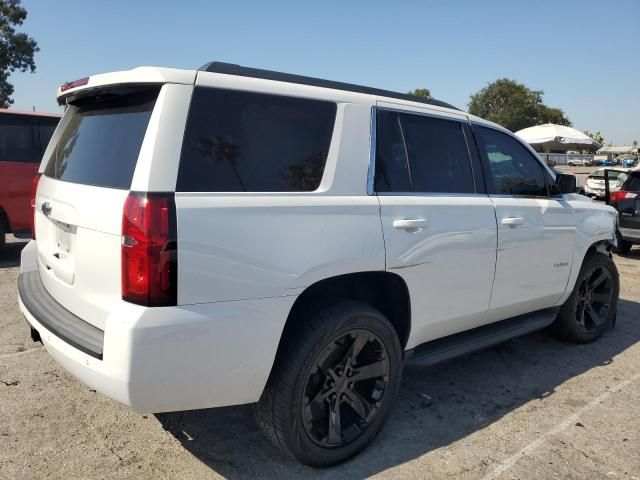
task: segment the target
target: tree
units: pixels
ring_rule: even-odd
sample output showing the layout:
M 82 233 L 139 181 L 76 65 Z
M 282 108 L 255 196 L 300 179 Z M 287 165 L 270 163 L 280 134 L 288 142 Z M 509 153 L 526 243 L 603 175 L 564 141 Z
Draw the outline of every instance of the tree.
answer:
M 588 131 L 590 130 L 586 130 L 582 133 L 584 133 L 598 143 L 602 145 L 604 145 L 604 138 L 600 131 L 594 132 Z
M 27 10 L 20 6 L 22 0 L 0 0 L 0 108 L 8 108 L 13 102 L 11 96 L 14 91 L 14 87 L 8 80 L 10 74 L 15 71 L 26 72 L 28 69 L 31 73 L 35 72 L 34 54 L 39 51 L 36 41 L 24 33 L 16 33 L 14 26 L 22 25 L 27 16 Z
M 429 89 L 423 89 L 425 88 L 421 89 L 416 89 L 413 91 L 406 92 L 410 95 L 411 95 L 429 100 L 433 98 L 432 97 Z
M 469 112 L 473 114 L 502 125 L 513 132 L 529 127 L 546 123 L 552 123 L 571 126 L 571 123 L 562 110 L 545 105 L 542 101 L 543 91 L 531 90 L 524 85 L 510 79 L 503 78 L 495 81 L 471 96 L 471 100 L 469 104 Z
M 634 140 L 632 144 L 634 146 L 632 147 L 637 147 L 638 145 L 638 141 L 636 140 Z

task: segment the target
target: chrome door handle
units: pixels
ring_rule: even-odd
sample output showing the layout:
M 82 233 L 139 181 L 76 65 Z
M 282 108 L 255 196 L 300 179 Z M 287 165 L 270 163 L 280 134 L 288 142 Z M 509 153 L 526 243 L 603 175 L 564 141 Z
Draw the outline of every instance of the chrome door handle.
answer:
M 423 219 L 398 219 L 393 221 L 393 227 L 397 229 L 418 229 L 427 227 L 427 222 Z
M 524 224 L 524 219 L 519 217 L 509 217 L 501 219 L 501 224 L 507 226 L 512 227 L 516 227 Z

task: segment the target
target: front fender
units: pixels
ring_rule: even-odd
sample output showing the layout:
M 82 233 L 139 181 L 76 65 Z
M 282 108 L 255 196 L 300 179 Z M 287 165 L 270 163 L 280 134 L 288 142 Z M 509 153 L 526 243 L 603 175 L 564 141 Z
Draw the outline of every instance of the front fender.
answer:
M 588 206 L 584 206 L 586 202 L 578 201 L 572 203 L 579 217 L 576 227 L 575 248 L 572 260 L 572 267 L 564 293 L 555 305 L 562 305 L 572 293 L 584 259 L 589 250 L 595 249 L 605 254 L 609 254 L 610 249 L 617 245 L 616 235 L 617 211 L 611 206 L 588 202 Z

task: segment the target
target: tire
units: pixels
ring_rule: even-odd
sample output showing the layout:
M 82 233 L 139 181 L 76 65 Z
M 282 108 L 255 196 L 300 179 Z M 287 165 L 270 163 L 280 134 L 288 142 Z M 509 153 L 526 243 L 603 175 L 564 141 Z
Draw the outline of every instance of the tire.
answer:
M 275 445 L 304 464 L 319 468 L 328 467 L 344 461 L 362 451 L 375 437 L 385 422 L 400 385 L 402 369 L 402 349 L 395 329 L 381 313 L 365 304 L 353 301 L 344 301 L 297 318 L 293 328 L 284 335 L 271 375 L 255 411 L 258 423 L 265 434 Z
M 614 250 L 615 253 L 624 255 L 629 253 L 631 249 L 633 244 L 631 242 L 624 240 L 623 239 L 619 231 L 616 232 L 617 245 L 618 245 Z
M 594 341 L 613 325 L 616 313 L 619 290 L 619 278 L 617 269 L 612 259 L 606 254 L 590 251 L 586 255 L 579 273 L 573 292 L 562 307 L 554 324 L 554 330 L 561 339 L 575 343 L 586 343 Z

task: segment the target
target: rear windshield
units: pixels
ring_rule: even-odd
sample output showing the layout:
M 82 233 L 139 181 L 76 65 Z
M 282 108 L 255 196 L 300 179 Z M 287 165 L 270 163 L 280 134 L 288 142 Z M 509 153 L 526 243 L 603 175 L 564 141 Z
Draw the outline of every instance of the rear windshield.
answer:
M 62 133 L 46 166 L 45 175 L 52 178 L 74 183 L 121 189 L 129 189 L 146 129 L 158 94 L 159 89 L 131 90 L 130 88 L 116 90 L 76 101 L 73 105 L 76 109 Z
M 598 171 L 590 175 L 590 178 L 598 180 L 605 180 L 604 171 Z M 609 171 L 608 176 L 609 177 L 609 181 L 613 181 L 617 179 L 619 175 L 623 174 L 623 172 L 615 171 Z
M 640 192 L 640 175 L 632 175 L 627 182 L 624 189 L 627 191 L 636 192 Z

